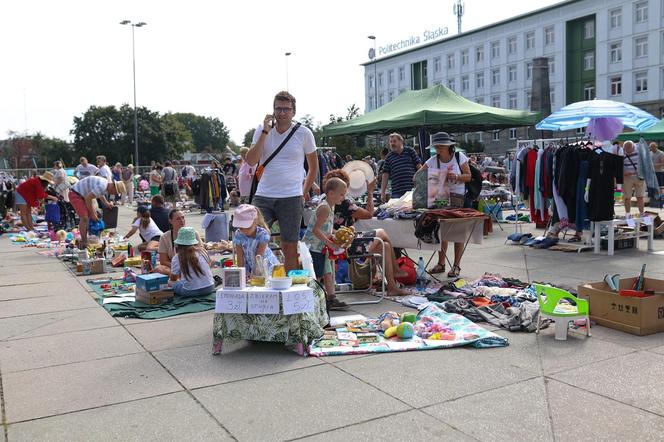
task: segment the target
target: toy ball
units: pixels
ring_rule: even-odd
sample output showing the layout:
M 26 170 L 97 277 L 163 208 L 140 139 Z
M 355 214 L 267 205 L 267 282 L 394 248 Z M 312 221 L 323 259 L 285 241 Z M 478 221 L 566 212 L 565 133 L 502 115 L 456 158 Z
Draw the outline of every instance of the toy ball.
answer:
M 417 315 L 415 313 L 409 312 L 404 312 L 406 313 L 402 313 L 400 318 L 400 322 L 404 323 L 405 322 L 411 323 L 415 323 L 417 319 Z
M 404 323 L 400 323 L 397 327 L 397 336 L 402 339 L 410 339 L 413 337 L 414 333 L 414 328 L 412 323 L 406 322 L 402 322 Z
M 74 239 L 74 234 L 72 232 L 68 232 L 67 234 L 66 232 L 66 240 L 71 241 Z

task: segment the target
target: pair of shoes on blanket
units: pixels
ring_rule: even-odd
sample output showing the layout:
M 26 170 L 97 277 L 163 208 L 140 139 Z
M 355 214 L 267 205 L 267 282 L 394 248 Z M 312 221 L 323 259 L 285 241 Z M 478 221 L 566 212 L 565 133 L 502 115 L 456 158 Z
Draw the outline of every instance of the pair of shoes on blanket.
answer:
M 514 242 L 520 242 L 525 238 L 531 238 L 533 234 L 529 233 L 514 233 L 508 236 L 508 240 L 510 240 Z

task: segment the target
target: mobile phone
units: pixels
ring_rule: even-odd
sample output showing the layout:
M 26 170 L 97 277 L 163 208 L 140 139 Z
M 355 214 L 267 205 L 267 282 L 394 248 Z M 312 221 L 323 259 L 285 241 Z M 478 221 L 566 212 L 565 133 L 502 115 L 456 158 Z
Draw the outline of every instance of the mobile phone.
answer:
M 276 123 L 276 118 L 274 114 L 272 116 L 271 124 L 270 122 L 271 126 L 271 127 L 275 127 Z

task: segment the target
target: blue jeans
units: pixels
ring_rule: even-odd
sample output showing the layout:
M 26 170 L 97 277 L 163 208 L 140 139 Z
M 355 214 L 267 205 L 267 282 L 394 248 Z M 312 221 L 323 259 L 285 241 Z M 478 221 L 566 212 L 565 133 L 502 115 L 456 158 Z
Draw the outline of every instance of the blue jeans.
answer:
M 215 292 L 215 287 L 212 285 L 198 289 L 192 290 L 184 288 L 185 281 L 178 281 L 173 284 L 173 290 L 176 296 L 185 297 L 190 297 L 205 296 Z

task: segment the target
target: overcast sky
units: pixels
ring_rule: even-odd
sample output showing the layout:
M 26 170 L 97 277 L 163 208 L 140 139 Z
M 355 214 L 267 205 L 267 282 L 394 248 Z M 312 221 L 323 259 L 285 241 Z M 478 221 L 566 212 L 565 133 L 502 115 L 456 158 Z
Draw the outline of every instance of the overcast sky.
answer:
M 296 97 L 298 115 L 312 114 L 316 121 L 327 122 L 329 114 L 344 114 L 347 107 L 354 103 L 364 112 L 363 70 L 359 64 L 368 60 L 367 53 L 372 44 L 367 35 L 376 35 L 378 44 L 422 34 L 424 30 L 447 26 L 451 37 L 456 34 L 456 17 L 452 14 L 454 0 L 257 1 L 253 0 L 229 1 L 196 0 L 180 1 L 116 0 L 112 1 L 23 0 L 1 2 L 0 15 L 3 19 L 0 28 L 2 63 L 0 70 L 0 139 L 5 138 L 8 131 L 35 133 L 69 139 L 74 116 L 80 115 L 91 105 L 117 105 L 133 102 L 131 59 L 131 27 L 117 24 L 124 19 L 148 22 L 146 27 L 136 29 L 137 103 L 160 112 L 190 112 L 219 118 L 229 129 L 233 140 L 241 144 L 244 132 L 262 122 L 262 117 L 271 110 L 271 100 L 276 92 L 286 88 L 286 52 L 293 53 L 288 59 L 289 89 Z M 468 30 L 552 4 L 559 0 L 465 0 L 466 12 L 463 18 L 463 29 Z

